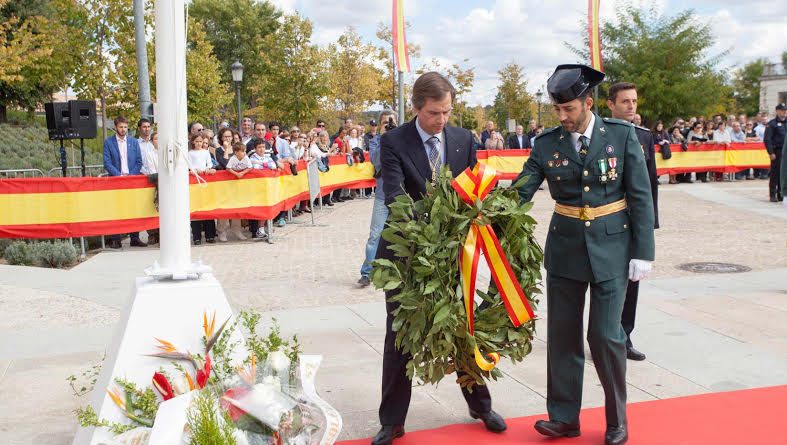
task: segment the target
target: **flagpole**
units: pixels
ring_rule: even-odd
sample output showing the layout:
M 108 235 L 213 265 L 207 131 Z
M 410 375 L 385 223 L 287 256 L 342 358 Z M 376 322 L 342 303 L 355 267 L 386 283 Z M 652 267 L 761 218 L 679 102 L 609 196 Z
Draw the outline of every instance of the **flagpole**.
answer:
M 404 123 L 405 117 L 404 92 L 403 72 L 399 70 L 398 75 L 398 121 L 400 125 Z

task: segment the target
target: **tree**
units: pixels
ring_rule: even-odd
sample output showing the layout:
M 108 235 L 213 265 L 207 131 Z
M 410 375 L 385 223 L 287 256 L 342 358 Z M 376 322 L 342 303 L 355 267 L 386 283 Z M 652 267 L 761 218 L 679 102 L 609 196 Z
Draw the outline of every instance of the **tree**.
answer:
M 379 98 L 379 86 L 383 84 L 383 71 L 375 65 L 379 61 L 377 48 L 370 44 L 363 42 L 356 30 L 352 27 L 348 27 L 335 44 L 329 44 L 328 49 L 328 103 L 331 108 L 335 108 L 343 118 L 354 116 Z
M 17 106 L 27 109 L 31 115 L 37 105 L 50 99 L 54 92 L 67 87 L 71 78 L 71 72 L 77 63 L 79 44 L 74 21 L 77 6 L 75 0 L 0 0 L 0 73 L 0 123 L 7 120 L 7 106 Z
M 269 118 L 300 126 L 313 118 L 320 108 L 321 100 L 327 93 L 327 87 L 325 54 L 315 45 L 310 43 L 313 29 L 313 23 L 297 14 L 285 16 L 281 27 L 274 33 L 266 37 L 268 50 L 263 55 L 265 62 L 270 68 L 268 74 L 259 78 L 251 78 L 251 93 L 261 98 L 261 104 Z
M 464 119 L 468 112 L 468 105 L 464 99 L 466 94 L 472 90 L 475 77 L 475 67 L 469 67 L 464 69 L 456 62 L 449 67 L 445 67 L 434 57 L 427 63 L 415 71 L 417 75 L 421 75 L 427 72 L 434 71 L 441 73 L 449 80 L 456 90 L 456 98 L 452 115 L 452 123 L 461 127 L 469 129 L 475 128 L 472 126 L 465 126 Z M 470 59 L 464 59 L 461 63 L 466 64 Z
M 252 93 L 253 85 L 247 79 L 262 79 L 272 70 L 269 62 L 263 55 L 274 48 L 268 47 L 271 42 L 265 38 L 278 30 L 281 13 L 269 1 L 243 0 L 194 0 L 189 9 L 189 13 L 204 30 L 208 40 L 214 48 L 214 53 L 220 62 L 220 72 L 224 83 L 231 84 L 231 65 L 238 60 L 244 65 L 244 81 L 241 86 L 242 96 L 251 108 L 256 107 L 260 97 Z
M 692 10 L 680 11 L 671 16 L 661 15 L 655 8 L 639 9 L 627 2 L 617 8 L 617 23 L 604 23 L 601 29 L 606 77 L 605 81 L 600 87 L 602 98 L 610 84 L 621 81 L 631 82 L 637 85 L 639 99 L 638 110 L 645 122 L 650 123 L 660 119 L 666 121 L 678 116 L 703 114 L 710 110 L 728 106 L 732 91 L 725 83 L 726 73 L 717 70 L 720 59 L 725 53 L 707 57 L 707 49 L 713 46 L 716 40 L 709 23 L 699 19 Z M 589 60 L 586 34 L 582 50 L 567 45 L 584 60 Z M 599 104 L 599 109 L 603 111 L 607 107 Z
M 192 17 L 189 17 L 188 40 L 186 59 L 187 69 L 187 83 L 188 111 L 189 121 L 212 121 L 214 115 L 219 108 L 229 105 L 233 99 L 228 83 L 223 81 L 220 70 L 220 64 L 213 51 L 213 47 L 207 40 L 204 28 L 198 25 Z
M 505 123 L 507 119 L 515 119 L 519 125 L 529 120 L 531 116 L 531 106 L 533 100 L 527 91 L 527 82 L 524 75 L 524 70 L 521 66 L 514 62 L 510 62 L 504 66 L 498 71 L 499 83 L 498 89 L 493 106 L 492 117 L 499 129 L 506 129 Z
M 379 52 L 378 56 L 380 60 L 385 61 L 386 67 L 383 83 L 380 86 L 379 100 L 384 107 L 395 109 L 398 95 L 398 82 L 393 53 L 393 39 L 391 28 L 386 25 L 382 22 L 378 22 L 376 33 L 376 37 L 380 40 Z M 420 46 L 409 41 L 407 46 L 410 59 L 420 57 Z M 412 82 L 404 81 L 405 103 L 410 94 L 412 86 Z M 409 30 L 411 26 L 409 22 L 405 21 L 405 30 Z
M 760 78 L 763 74 L 764 67 L 768 62 L 765 58 L 760 58 L 748 63 L 736 71 L 733 80 L 733 87 L 737 111 L 749 115 L 755 115 L 759 110 L 760 88 Z

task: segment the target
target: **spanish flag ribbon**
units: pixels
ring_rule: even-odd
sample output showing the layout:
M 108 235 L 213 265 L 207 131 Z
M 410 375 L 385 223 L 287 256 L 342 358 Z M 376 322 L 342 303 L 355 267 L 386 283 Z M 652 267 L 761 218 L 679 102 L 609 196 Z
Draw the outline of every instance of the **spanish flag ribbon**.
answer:
M 478 267 L 482 251 L 490 268 L 493 279 L 499 291 L 513 325 L 517 327 L 534 317 L 533 312 L 491 225 L 483 223 L 479 217 L 473 221 L 460 253 L 460 274 L 462 278 L 462 288 L 470 335 L 474 335 L 474 298 Z M 480 208 L 480 204 L 494 187 L 502 175 L 492 168 L 479 163 L 472 169 L 468 168 L 452 181 L 452 187 L 466 204 Z M 491 371 L 501 359 L 498 352 L 487 353 L 488 360 L 475 345 L 475 361 L 483 371 Z

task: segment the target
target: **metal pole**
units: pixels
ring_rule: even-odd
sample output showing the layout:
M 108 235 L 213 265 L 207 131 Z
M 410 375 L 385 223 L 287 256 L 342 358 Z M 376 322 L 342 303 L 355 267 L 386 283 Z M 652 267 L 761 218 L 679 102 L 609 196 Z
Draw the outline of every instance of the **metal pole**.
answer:
M 64 145 L 64 141 L 61 137 L 60 142 L 60 158 L 62 173 L 62 177 L 65 178 L 67 177 L 67 154 Z
M 133 0 L 135 35 L 137 68 L 138 74 L 139 102 L 141 117 L 151 119 L 151 99 L 147 51 L 145 33 L 146 35 L 146 28 L 144 16 L 144 0 Z
M 81 172 L 82 178 L 86 176 L 85 156 L 84 143 L 84 139 L 81 138 L 80 141 L 81 161 Z
M 404 91 L 403 72 L 399 70 L 398 87 L 398 106 L 399 122 L 400 124 L 404 123 L 405 119 Z
M 237 128 L 239 132 L 241 128 L 242 117 L 241 98 L 241 86 L 240 82 L 235 82 L 236 86 L 237 108 L 237 114 L 238 118 L 237 123 Z
M 188 169 L 185 154 L 187 147 L 186 49 L 185 20 L 184 0 L 159 1 L 156 4 L 155 16 L 156 68 L 157 101 L 162 119 L 158 122 L 159 146 L 159 167 L 158 171 L 160 210 L 160 267 L 170 273 L 173 278 L 186 278 L 191 267 L 189 190 Z

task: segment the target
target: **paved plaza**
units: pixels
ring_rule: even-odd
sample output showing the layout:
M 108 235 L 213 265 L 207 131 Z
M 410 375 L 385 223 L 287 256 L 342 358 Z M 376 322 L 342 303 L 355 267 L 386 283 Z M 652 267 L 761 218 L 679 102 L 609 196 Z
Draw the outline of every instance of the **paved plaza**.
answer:
M 628 397 L 633 402 L 703 393 L 787 384 L 787 209 L 767 201 L 767 180 L 664 185 L 660 189 L 660 228 L 656 233 L 657 256 L 653 274 L 642 283 L 634 341 L 637 348 L 648 355 L 646 362 L 628 362 Z M 194 247 L 191 254 L 211 266 L 235 308 L 253 308 L 277 319 L 286 333 L 298 333 L 306 352 L 323 354 L 324 360 L 316 381 L 321 395 L 344 415 L 343 439 L 371 437 L 377 430 L 385 314 L 382 291 L 356 288 L 371 214 L 372 199 L 358 199 L 316 212 L 316 226 L 305 216 L 277 231 L 275 244 L 244 242 Z M 39 444 L 70 444 L 77 428 L 73 410 L 89 398 L 74 396 L 65 378 L 98 363 L 117 326 L 120 309 L 129 302 L 134 279 L 158 257 L 158 249 L 127 249 L 97 254 L 69 271 L 0 265 L 0 442 L 4 445 Z M 546 308 L 543 302 L 536 311 L 540 318 L 533 353 L 520 364 L 500 363 L 505 378 L 491 384 L 494 408 L 506 418 L 546 412 Z M 471 422 L 459 390 L 449 376 L 438 386 L 415 387 L 406 427 L 409 431 L 456 423 Z M 706 261 L 740 264 L 752 271 L 734 274 L 695 273 L 678 268 L 681 264 Z M 586 362 L 583 406 L 603 406 L 603 394 L 591 361 Z M 546 189 L 536 194 L 533 214 L 540 223 L 537 233 L 542 246 L 553 203 Z

